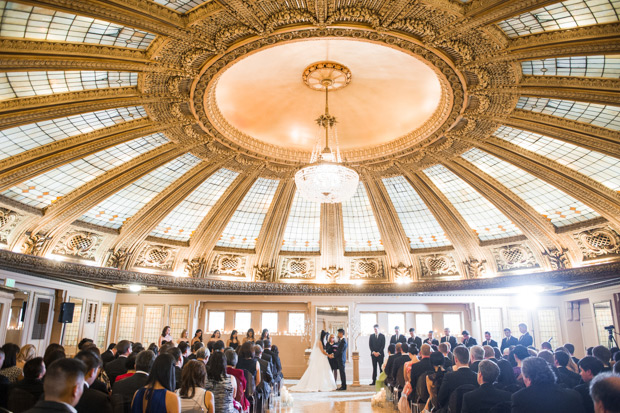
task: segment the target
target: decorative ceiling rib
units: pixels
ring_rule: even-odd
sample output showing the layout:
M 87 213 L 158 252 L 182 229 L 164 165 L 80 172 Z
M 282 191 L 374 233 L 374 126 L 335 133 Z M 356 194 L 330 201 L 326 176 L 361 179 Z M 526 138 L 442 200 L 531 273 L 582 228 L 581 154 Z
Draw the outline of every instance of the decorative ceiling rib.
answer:
M 82 3 L 63 0 L 19 0 L 0 4 L 0 229 L 0 247 L 31 254 L 73 260 L 91 260 L 100 266 L 229 280 L 276 281 L 291 285 L 328 282 L 419 282 L 500 275 L 507 268 L 536 271 L 579 266 L 585 261 L 620 257 L 620 249 L 590 245 L 588 240 L 606 236 L 612 246 L 620 243 L 620 1 L 490 0 L 307 1 L 255 0 L 94 0 Z M 403 137 L 395 136 L 386 143 L 343 151 L 345 162 L 363 177 L 355 197 L 341 206 L 309 206 L 296 194 L 293 173 L 309 159 L 309 152 L 236 134 L 220 111 L 214 95 L 220 75 L 249 55 L 301 41 L 320 42 L 328 39 L 371 43 L 417 57 L 433 70 L 441 86 L 441 102 L 429 123 Z M 505 259 L 523 255 L 521 263 L 507 263 Z

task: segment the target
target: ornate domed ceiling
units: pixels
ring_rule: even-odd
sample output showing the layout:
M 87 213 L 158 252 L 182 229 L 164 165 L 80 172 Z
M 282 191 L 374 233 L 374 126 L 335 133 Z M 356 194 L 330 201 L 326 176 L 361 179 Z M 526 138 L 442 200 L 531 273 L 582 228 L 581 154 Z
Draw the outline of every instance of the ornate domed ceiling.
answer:
M 412 292 L 427 283 L 556 271 L 617 260 L 620 255 L 620 0 L 524 1 L 518 0 L 305 1 L 95 0 L 74 3 L 61 0 L 0 1 L 0 245 L 27 260 L 35 256 L 90 265 L 101 271 L 112 268 L 152 274 L 163 286 L 169 280 L 224 280 L 232 290 L 236 282 L 295 284 L 410 284 Z M 338 119 L 339 138 L 345 164 L 360 173 L 361 183 L 352 199 L 335 205 L 309 203 L 297 194 L 293 174 L 308 162 L 318 132 L 313 121 L 323 110 L 324 95 L 306 88 L 301 74 L 308 65 L 327 59 L 351 68 L 351 84 L 331 94 L 331 110 Z M 17 255 L 1 252 L 3 263 Z

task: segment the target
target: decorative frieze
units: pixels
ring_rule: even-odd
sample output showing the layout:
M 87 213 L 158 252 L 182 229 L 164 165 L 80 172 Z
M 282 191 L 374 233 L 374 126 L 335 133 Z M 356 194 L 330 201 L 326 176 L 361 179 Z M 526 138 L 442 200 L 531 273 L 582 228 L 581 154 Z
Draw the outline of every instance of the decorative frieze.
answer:
M 573 237 L 577 242 L 583 254 L 584 259 L 594 259 L 610 255 L 620 255 L 620 235 L 610 227 L 602 227 L 588 230 L 573 234 Z
M 52 254 L 57 255 L 71 256 L 93 261 L 96 259 L 96 253 L 98 248 L 101 244 L 103 237 L 102 235 L 96 233 L 76 230 L 73 230 L 63 234 L 52 250 Z
M 216 254 L 213 260 L 210 271 L 210 275 L 219 275 L 239 277 L 245 277 L 246 265 L 247 258 L 246 256 L 230 254 Z
M 314 258 L 302 257 L 282 257 L 280 263 L 279 279 L 314 279 L 316 276 Z
M 352 280 L 382 280 L 386 278 L 384 267 L 383 260 L 378 258 L 360 258 L 351 260 L 350 274 L 349 278 Z
M 169 247 L 168 246 L 147 244 L 143 247 L 136 260 L 134 265 L 138 267 L 152 268 L 156 268 L 164 270 L 171 270 L 173 266 L 178 249 Z
M 491 250 L 495 259 L 498 272 L 514 270 L 515 269 L 538 268 L 539 266 L 531 250 L 527 245 L 520 244 L 518 245 L 508 245 L 497 248 L 492 248 Z
M 8 238 L 17 225 L 20 220 L 22 216 L 14 211 L 4 208 L 0 208 L 0 244 L 8 244 Z
M 458 276 L 460 275 L 453 257 L 447 254 L 431 254 L 433 255 L 420 256 L 419 259 L 421 265 L 423 278 L 451 276 Z

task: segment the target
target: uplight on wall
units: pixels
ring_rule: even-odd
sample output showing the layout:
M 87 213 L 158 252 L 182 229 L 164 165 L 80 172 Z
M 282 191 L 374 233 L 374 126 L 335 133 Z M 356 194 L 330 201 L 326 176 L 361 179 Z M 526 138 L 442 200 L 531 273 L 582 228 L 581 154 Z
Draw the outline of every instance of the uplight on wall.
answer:
M 133 284 L 129 285 L 129 290 L 132 292 L 140 292 L 142 290 L 142 286 L 140 285 Z

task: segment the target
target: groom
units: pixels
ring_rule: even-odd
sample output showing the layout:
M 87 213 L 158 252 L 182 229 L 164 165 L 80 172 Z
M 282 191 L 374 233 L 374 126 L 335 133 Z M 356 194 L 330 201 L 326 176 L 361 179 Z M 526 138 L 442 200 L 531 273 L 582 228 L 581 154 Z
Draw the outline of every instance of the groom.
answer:
M 343 391 L 347 389 L 346 382 L 346 377 L 345 368 L 347 348 L 347 342 L 345 336 L 345 330 L 341 328 L 342 329 L 338 329 L 338 338 L 339 340 L 338 345 L 334 353 L 329 356 L 331 358 L 336 358 L 341 379 L 341 386 L 337 390 Z

